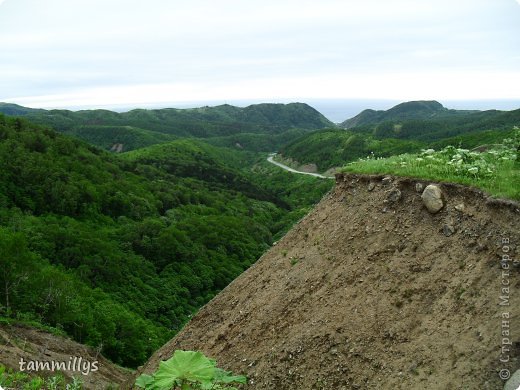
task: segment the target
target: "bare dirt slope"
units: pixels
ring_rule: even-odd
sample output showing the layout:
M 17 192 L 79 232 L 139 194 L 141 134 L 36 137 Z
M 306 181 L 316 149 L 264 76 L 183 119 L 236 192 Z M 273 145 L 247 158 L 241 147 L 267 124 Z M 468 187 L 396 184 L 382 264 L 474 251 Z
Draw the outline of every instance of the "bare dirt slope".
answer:
M 456 185 L 440 184 L 446 203 L 440 212 L 432 215 L 425 209 L 414 180 L 365 176 L 337 175 L 335 189 L 304 219 L 254 265 L 203 308 L 177 336 L 155 354 L 141 371 L 152 372 L 177 349 L 200 350 L 218 361 L 219 366 L 248 375 L 252 389 L 502 389 L 503 382 L 498 375 L 498 369 L 516 370 L 520 364 L 520 307 L 519 270 L 511 261 L 509 276 L 502 275 L 502 256 L 507 249 L 511 258 L 518 257 L 520 211 L 517 204 L 491 200 L 479 191 Z M 500 363 L 502 332 L 508 330 L 513 345 L 503 357 L 509 357 L 509 363 Z M 499 304 L 506 291 L 501 291 L 502 282 L 510 285 L 509 306 Z M 505 329 L 501 320 L 504 312 L 511 313 Z
M 0 329 L 0 364 L 19 372 L 21 358 L 25 362 L 24 369 L 28 368 L 28 361 L 37 362 L 75 362 L 70 365 L 72 371 L 59 371 L 67 378 L 77 377 L 82 380 L 84 389 L 98 390 L 116 387 L 127 379 L 132 372 L 115 365 L 91 349 L 68 338 L 52 334 L 35 328 L 22 325 L 9 325 L 1 324 Z M 30 375 L 35 374 L 45 377 L 56 375 L 57 371 L 41 370 L 37 372 L 25 372 Z M 94 372 L 92 364 L 88 367 L 86 362 L 93 363 L 97 361 L 98 370 Z M 82 372 L 88 374 L 83 376 Z

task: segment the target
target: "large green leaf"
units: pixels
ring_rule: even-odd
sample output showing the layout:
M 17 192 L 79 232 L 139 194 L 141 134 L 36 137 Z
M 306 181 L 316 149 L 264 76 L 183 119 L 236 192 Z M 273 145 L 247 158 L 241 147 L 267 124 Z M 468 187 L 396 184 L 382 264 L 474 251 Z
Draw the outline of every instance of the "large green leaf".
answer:
M 135 383 L 136 386 L 146 389 L 149 389 L 150 387 L 154 382 L 154 380 L 153 376 L 146 374 L 141 374 L 137 379 Z
M 204 384 L 211 383 L 215 375 L 215 362 L 204 356 L 201 352 L 176 350 L 172 358 L 166 361 L 161 362 L 158 370 L 154 376 L 156 385 L 161 388 L 172 388 L 176 381 L 183 381 L 198 382 Z
M 214 381 L 217 383 L 222 383 L 227 384 L 236 382 L 237 383 L 241 383 L 246 384 L 247 382 L 247 377 L 242 375 L 233 375 L 232 373 L 216 367 L 215 372 L 215 376 Z

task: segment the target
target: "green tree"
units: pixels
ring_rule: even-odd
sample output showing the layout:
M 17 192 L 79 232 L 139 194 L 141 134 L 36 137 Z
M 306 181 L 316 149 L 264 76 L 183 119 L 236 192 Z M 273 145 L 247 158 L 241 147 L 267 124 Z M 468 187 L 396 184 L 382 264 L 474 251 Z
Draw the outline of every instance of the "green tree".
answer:
M 20 233 L 16 233 L 4 228 L 0 228 L 0 281 L 2 288 L 1 294 L 3 301 L 6 314 L 10 315 L 12 311 L 13 301 L 18 294 L 22 284 L 28 281 L 35 269 L 36 256 L 28 250 L 24 235 Z

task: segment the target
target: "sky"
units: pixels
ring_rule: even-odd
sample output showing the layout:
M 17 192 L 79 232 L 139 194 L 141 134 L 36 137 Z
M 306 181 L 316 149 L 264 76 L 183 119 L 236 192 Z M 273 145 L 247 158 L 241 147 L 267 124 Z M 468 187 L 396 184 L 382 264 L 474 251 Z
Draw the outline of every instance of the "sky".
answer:
M 433 100 L 447 101 L 468 100 L 507 102 L 520 108 L 520 0 L 189 0 L 0 0 L 0 101 L 16 103 L 30 107 L 67 108 L 177 106 L 201 102 L 265 101 L 270 102 L 301 101 L 325 99 L 376 99 L 384 101 Z

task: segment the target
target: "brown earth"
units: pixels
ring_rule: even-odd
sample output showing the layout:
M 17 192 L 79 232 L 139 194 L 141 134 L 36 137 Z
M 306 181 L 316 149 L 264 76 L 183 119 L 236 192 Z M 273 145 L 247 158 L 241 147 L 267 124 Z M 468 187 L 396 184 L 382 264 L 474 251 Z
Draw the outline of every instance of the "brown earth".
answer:
M 46 363 L 59 362 L 71 362 L 70 371 L 60 371 L 66 378 L 79 377 L 83 382 L 83 389 L 99 390 L 116 387 L 127 379 L 131 372 L 112 363 L 90 348 L 64 337 L 31 327 L 22 325 L 9 325 L 1 324 L 0 329 L 0 364 L 19 372 L 21 358 L 26 363 L 23 367 L 25 372 L 30 375 L 36 374 L 45 377 L 56 375 L 58 371 L 46 370 L 38 370 L 38 372 L 31 372 L 25 371 L 28 367 L 29 361 Z M 97 361 L 98 371 L 92 371 L 96 367 L 91 365 Z M 74 365 L 74 357 L 77 358 Z
M 310 164 L 300 165 L 297 170 L 304 172 L 313 173 L 318 173 L 318 170 L 317 165 L 312 163 L 313 164 Z
M 503 368 L 513 371 L 520 366 L 520 313 L 519 268 L 517 263 L 501 260 L 507 249 L 510 257 L 518 259 L 520 236 L 518 203 L 490 199 L 480 191 L 452 184 L 440 184 L 446 203 L 440 212 L 431 215 L 424 207 L 415 180 L 339 174 L 335 189 L 306 217 L 252 266 L 202 309 L 178 335 L 154 354 L 140 372 L 152 372 L 177 349 L 200 350 L 217 361 L 220 367 L 249 376 L 249 389 L 502 389 L 503 383 L 497 372 Z M 502 337 L 513 344 L 501 355 Z M 507 275 L 502 273 L 502 265 L 511 267 Z M 502 322 L 503 313 L 509 313 L 511 318 Z M 510 292 L 500 290 L 509 282 Z M 500 363 L 500 356 L 510 362 Z M 508 302 L 499 297 L 508 295 Z

